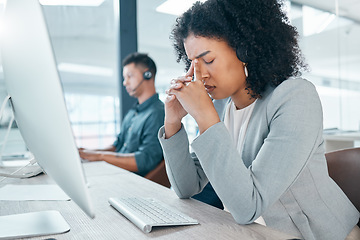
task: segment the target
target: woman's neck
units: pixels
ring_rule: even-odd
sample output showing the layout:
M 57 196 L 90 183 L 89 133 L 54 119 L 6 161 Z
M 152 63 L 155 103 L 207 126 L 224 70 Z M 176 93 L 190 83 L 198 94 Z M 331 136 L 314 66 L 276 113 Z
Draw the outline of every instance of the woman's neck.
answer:
M 251 91 L 245 89 L 239 93 L 232 96 L 231 97 L 231 98 L 234 103 L 237 110 L 242 109 L 248 106 L 253 103 L 256 99 L 255 97 L 251 97 Z

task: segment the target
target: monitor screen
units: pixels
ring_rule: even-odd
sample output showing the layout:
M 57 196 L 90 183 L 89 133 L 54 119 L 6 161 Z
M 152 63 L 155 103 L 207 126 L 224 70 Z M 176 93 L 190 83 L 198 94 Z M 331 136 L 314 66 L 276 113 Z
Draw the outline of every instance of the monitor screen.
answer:
M 51 43 L 41 6 L 37 0 L 10 0 L 6 3 L 0 39 L 1 53 L 6 90 L 10 96 L 16 122 L 28 148 L 33 154 L 38 163 L 44 170 L 68 195 L 80 208 L 90 216 L 95 216 L 91 205 L 88 191 L 82 169 L 81 162 L 75 142 L 66 107 L 61 83 L 59 77 Z

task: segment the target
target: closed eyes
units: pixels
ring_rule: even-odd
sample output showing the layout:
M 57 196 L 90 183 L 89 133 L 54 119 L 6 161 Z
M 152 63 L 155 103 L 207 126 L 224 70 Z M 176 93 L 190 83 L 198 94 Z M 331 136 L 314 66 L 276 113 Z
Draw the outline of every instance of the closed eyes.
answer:
M 205 64 L 209 64 L 213 63 L 214 59 L 210 61 L 205 61 L 204 59 Z

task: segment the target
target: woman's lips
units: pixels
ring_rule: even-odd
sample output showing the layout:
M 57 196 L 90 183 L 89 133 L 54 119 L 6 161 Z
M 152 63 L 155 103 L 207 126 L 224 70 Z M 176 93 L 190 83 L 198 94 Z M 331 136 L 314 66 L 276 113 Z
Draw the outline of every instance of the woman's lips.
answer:
M 206 91 L 209 93 L 213 91 L 216 87 L 215 86 L 205 85 Z

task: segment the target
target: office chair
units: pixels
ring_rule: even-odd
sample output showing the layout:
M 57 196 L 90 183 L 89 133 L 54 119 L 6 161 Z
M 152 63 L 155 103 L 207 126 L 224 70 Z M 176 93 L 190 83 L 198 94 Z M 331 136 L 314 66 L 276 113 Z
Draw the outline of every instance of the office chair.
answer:
M 351 148 L 349 149 L 339 150 L 331 152 L 325 154 L 327 162 L 329 175 L 334 180 L 347 196 L 357 209 L 360 212 L 360 189 L 359 185 L 360 181 L 360 148 Z M 360 227 L 360 220 L 357 225 Z
M 165 166 L 165 162 L 163 159 L 158 166 L 147 174 L 146 173 L 145 178 L 155 182 L 166 187 L 170 188 L 170 185 L 171 187 L 166 171 Z

